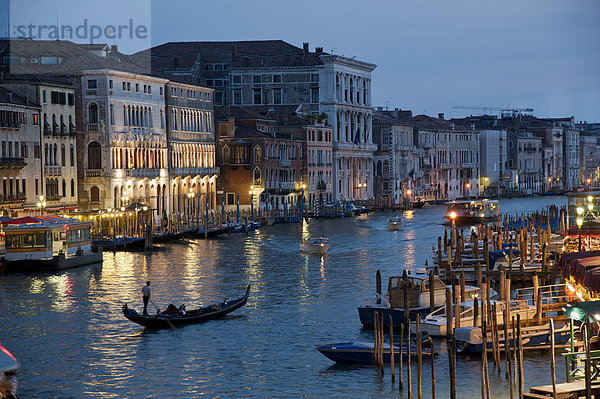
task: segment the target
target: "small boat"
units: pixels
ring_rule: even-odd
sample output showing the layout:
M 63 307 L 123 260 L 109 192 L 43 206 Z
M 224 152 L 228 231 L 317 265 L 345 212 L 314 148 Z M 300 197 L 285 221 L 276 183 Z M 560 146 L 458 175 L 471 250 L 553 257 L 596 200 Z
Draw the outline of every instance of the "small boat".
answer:
M 16 359 L 6 348 L 0 345 L 0 398 L 8 397 L 12 397 L 16 398 L 17 388 L 17 379 L 15 375 L 20 366 L 19 362 Z
M 209 230 L 201 229 L 195 230 L 191 232 L 190 231 L 190 236 L 196 238 L 213 238 L 227 233 L 231 230 L 230 229 L 228 225 L 224 225 L 220 228 L 216 229 L 207 229 Z
M 232 300 L 228 300 L 193 310 L 186 311 L 164 312 L 158 312 L 154 315 L 145 316 L 138 314 L 138 312 L 128 307 L 127 303 L 124 304 L 122 310 L 125 317 L 130 320 L 145 327 L 158 328 L 168 328 L 172 326 L 198 323 L 222 317 L 244 306 L 247 302 L 249 295 L 251 286 L 248 285 L 245 295 L 240 298 Z
M 484 200 L 457 201 L 447 202 L 447 210 L 444 216 L 448 223 L 455 221 L 456 223 L 471 224 L 476 224 L 482 222 L 497 220 L 501 216 L 499 205 L 499 201 L 483 199 Z
M 300 251 L 307 253 L 316 254 L 326 254 L 330 245 L 329 243 L 329 239 L 323 236 L 318 238 L 306 239 L 300 244 Z
M 405 323 L 404 281 L 402 276 L 389 277 L 388 288 L 386 295 L 377 295 L 375 299 L 367 300 L 366 305 L 357 307 L 361 324 L 367 328 L 372 328 L 374 322 L 375 312 L 379 313 L 383 318 L 383 322 L 384 326 L 389 326 L 389 317 L 391 314 L 394 328 L 398 328 Z M 409 295 L 409 317 L 411 321 L 415 321 L 417 317 L 421 318 L 430 313 L 430 294 L 429 281 L 427 275 L 422 276 L 411 275 L 407 273 L 407 280 Z M 445 291 L 447 286 L 438 276 L 434 276 L 434 309 L 445 305 Z M 479 287 L 465 286 L 465 299 L 473 299 L 479 292 Z
M 401 217 L 395 215 L 395 216 L 389 219 L 388 222 L 388 228 L 393 231 L 396 231 L 401 229 L 403 225 L 403 222 Z
M 427 332 L 430 336 L 437 337 L 441 337 L 447 335 L 447 320 L 445 307 L 442 307 L 427 315 L 424 319 L 420 321 L 420 331 Z M 524 300 L 510 300 L 511 315 L 519 314 L 522 321 L 534 319 L 536 311 L 535 307 L 530 305 Z M 473 326 L 474 308 L 474 299 L 460 303 L 460 324 Z M 504 301 L 491 300 L 491 304 L 496 303 L 497 310 L 496 319 L 499 325 L 503 325 L 503 317 Z M 415 333 L 416 327 L 416 323 L 411 323 L 411 331 Z M 456 324 L 454 315 L 452 318 L 452 325 Z M 480 319 L 478 316 L 477 323 L 480 323 Z M 455 305 L 453 305 L 453 312 L 454 314 Z
M 455 329 L 456 340 L 457 344 L 457 352 L 464 354 L 477 354 L 482 352 L 483 347 L 482 336 L 482 332 L 480 327 L 461 327 Z M 521 339 L 524 350 L 537 349 L 545 349 L 550 348 L 551 340 L 550 323 L 541 326 L 521 327 Z M 557 347 L 564 346 L 569 342 L 570 336 L 570 326 L 566 323 L 556 323 L 554 331 L 554 340 Z M 498 331 L 498 346 L 501 351 L 504 351 L 505 344 L 504 331 L 501 327 Z M 491 332 L 487 333 L 486 344 L 488 351 L 492 351 L 492 341 Z M 508 329 L 509 346 L 514 346 L 513 340 L 512 329 Z
M 322 354 L 331 360 L 338 363 L 374 363 L 374 343 L 370 342 L 348 342 L 346 343 L 336 343 L 317 346 L 317 350 Z M 383 359 L 384 363 L 391 363 L 391 352 L 389 343 L 383 343 Z M 394 345 L 394 359 L 397 363 L 400 359 L 400 351 L 399 345 Z M 422 348 L 422 353 L 424 358 L 431 358 L 431 349 L 427 348 Z M 403 360 L 408 358 L 408 349 L 405 343 L 402 349 Z M 411 360 L 416 360 L 416 347 L 411 344 Z

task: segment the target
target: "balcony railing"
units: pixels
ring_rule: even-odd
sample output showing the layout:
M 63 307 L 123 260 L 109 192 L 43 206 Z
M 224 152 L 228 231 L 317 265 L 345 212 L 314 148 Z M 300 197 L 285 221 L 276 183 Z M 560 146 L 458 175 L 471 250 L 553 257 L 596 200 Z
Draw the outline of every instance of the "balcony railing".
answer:
M 280 184 L 280 188 L 284 190 L 293 190 L 295 187 L 295 183 L 293 182 L 281 182 Z
M 46 201 L 59 201 L 63 199 L 64 197 L 60 195 L 48 195 L 44 198 L 46 198 Z
M 327 188 L 327 186 L 325 182 L 323 181 L 319 181 L 316 186 L 316 189 L 320 191 L 325 191 Z
M 89 132 L 98 132 L 99 130 L 99 124 L 97 123 L 89 123 L 87 126 L 88 133 Z
M 72 134 L 76 134 L 76 129 L 75 125 L 71 124 L 69 126 L 69 133 Z
M 280 165 L 283 167 L 290 167 L 291 165 L 291 160 L 280 160 Z
M 141 178 L 155 178 L 160 177 L 160 170 L 162 169 L 154 168 L 150 168 L 146 169 L 135 169 L 127 170 L 126 172 L 130 171 L 132 177 Z
M 88 178 L 102 177 L 103 171 L 102 169 L 86 169 L 85 172 L 85 177 Z
M 20 169 L 28 165 L 25 161 L 25 158 L 12 158 L 2 157 L 4 158 L 0 158 L 0 169 Z
M 15 204 L 22 203 L 26 201 L 26 195 L 20 193 L 18 194 L 0 195 L 0 203 L 7 204 Z
M 15 129 L 19 129 L 20 127 L 20 123 L 16 122 L 14 122 L 0 121 L 0 127 L 4 128 Z
M 214 175 L 219 174 L 219 168 L 217 167 L 208 168 L 196 167 L 187 167 L 183 168 L 170 168 L 170 175 L 178 175 L 182 176 L 189 175 L 187 176 L 204 175 Z
M 45 175 L 50 176 L 60 176 L 62 173 L 62 167 L 60 166 L 55 166 L 45 165 L 44 167 Z

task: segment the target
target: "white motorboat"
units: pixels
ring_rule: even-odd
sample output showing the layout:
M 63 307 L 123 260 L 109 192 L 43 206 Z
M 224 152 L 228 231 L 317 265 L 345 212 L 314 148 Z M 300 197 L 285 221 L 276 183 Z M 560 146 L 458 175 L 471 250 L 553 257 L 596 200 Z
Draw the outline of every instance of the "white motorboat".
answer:
M 440 337 L 447 335 L 446 325 L 447 321 L 445 305 L 439 309 L 427 315 L 424 319 L 420 321 L 420 330 L 426 332 L 431 336 Z M 530 320 L 535 317 L 536 309 L 525 301 L 511 300 L 510 302 L 511 316 L 520 314 L 521 320 Z M 462 326 L 473 326 L 474 308 L 474 299 L 460 303 L 460 322 Z M 499 325 L 503 325 L 503 321 L 504 301 L 492 300 L 492 304 L 496 302 L 496 310 L 497 308 L 496 319 Z M 416 322 L 411 323 L 411 331 L 416 332 Z M 452 325 L 454 326 L 456 322 L 454 315 L 452 318 Z M 477 325 L 480 326 L 480 316 L 477 320 Z M 453 314 L 455 310 L 455 304 L 453 304 Z M 477 299 L 481 304 L 481 300 Z M 481 306 L 478 308 L 481 310 Z
M 324 254 L 327 252 L 330 245 L 329 243 L 329 239 L 323 236 L 317 238 L 307 239 L 303 240 L 300 246 L 300 251 L 307 253 L 316 254 Z
M 388 220 L 388 228 L 393 231 L 396 231 L 401 229 L 403 225 L 403 223 L 402 218 L 398 216 L 394 216 Z

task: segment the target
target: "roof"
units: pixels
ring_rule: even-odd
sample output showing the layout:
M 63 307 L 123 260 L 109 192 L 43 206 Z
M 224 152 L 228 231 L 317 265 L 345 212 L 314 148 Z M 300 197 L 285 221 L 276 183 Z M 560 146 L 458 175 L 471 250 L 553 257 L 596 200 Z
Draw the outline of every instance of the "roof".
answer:
M 0 104 L 11 104 L 24 106 L 35 107 L 39 107 L 39 105 L 20 96 L 4 88 L 0 87 Z
M 292 45 L 282 40 L 259 40 L 257 41 L 227 41 L 205 42 L 169 42 L 139 52 L 132 55 L 133 61 L 152 59 L 152 70 L 162 70 L 174 68 L 193 68 L 200 55 L 206 56 L 224 54 L 230 56 L 226 63 L 230 63 L 230 68 L 241 67 L 305 66 L 324 64 L 319 58 L 319 54 L 312 52 L 305 53 L 303 49 Z
M 32 224 L 39 225 L 41 224 L 46 226 L 51 225 L 80 222 L 76 219 L 72 218 L 68 218 L 57 216 L 47 215 L 49 216 L 24 217 L 13 219 L 3 220 L 0 224 L 1 224 L 7 227 L 12 225 L 13 226 L 31 225 Z
M 585 322 L 600 322 L 600 300 L 596 301 L 592 301 L 572 302 L 568 303 L 564 309 L 567 317 L 580 321 Z
M 436 118 L 426 115 L 417 115 L 410 119 L 416 128 L 427 130 L 450 130 L 465 131 L 467 130 L 472 131 L 473 129 L 468 125 L 464 125 L 454 122 L 443 119 Z
M 378 112 L 374 112 L 373 115 L 372 123 L 375 124 L 389 124 L 393 125 L 412 126 L 412 123 L 408 120 L 396 118 L 385 115 L 382 114 Z
M 140 74 L 150 74 L 150 68 L 146 68 L 140 63 L 131 62 L 127 55 L 111 52 L 111 56 L 107 57 L 98 56 L 89 51 L 83 46 L 70 41 L 58 40 L 35 40 L 25 39 L 23 40 L 0 40 L 0 54 L 18 56 L 25 59 L 23 63 L 10 65 L 11 74 L 40 74 L 55 75 L 76 74 L 83 70 L 109 69 Z M 59 61 L 57 64 L 42 64 L 39 57 L 58 57 Z M 36 63 L 31 63 L 32 58 L 39 61 Z

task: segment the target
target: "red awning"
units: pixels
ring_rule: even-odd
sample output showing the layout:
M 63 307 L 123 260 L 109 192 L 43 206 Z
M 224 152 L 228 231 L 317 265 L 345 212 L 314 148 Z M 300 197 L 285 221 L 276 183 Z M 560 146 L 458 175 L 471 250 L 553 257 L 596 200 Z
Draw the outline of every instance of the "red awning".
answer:
M 38 224 L 42 223 L 41 221 L 35 218 L 31 217 L 21 217 L 23 218 L 18 218 L 2 222 L 0 223 L 4 225 L 8 225 L 33 224 Z

